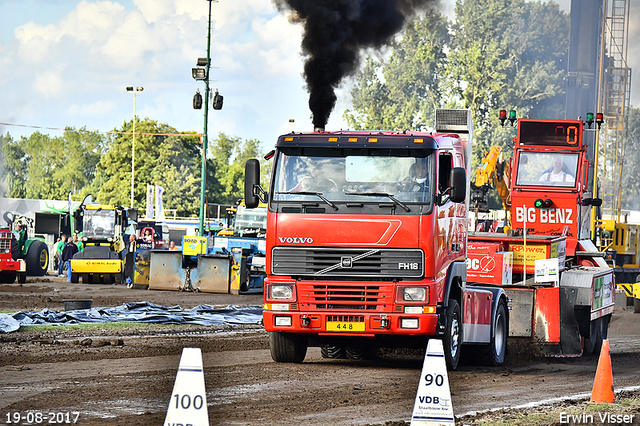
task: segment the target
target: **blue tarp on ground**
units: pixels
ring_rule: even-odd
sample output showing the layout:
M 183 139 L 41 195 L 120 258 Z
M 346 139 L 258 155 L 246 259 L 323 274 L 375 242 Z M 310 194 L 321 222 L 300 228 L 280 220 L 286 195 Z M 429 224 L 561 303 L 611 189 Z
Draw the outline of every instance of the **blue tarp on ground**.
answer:
M 133 302 L 110 308 L 95 308 L 60 312 L 47 309 L 37 312 L 21 312 L 13 314 L 0 314 L 0 333 L 6 333 L 17 331 L 20 326 L 53 324 L 64 325 L 87 323 L 122 322 L 126 321 L 165 324 L 223 325 L 228 324 L 260 324 L 262 320 L 262 307 L 258 306 L 237 307 L 231 305 L 220 309 L 209 305 L 200 305 L 191 309 L 183 309 L 179 306 L 168 307 L 146 302 Z

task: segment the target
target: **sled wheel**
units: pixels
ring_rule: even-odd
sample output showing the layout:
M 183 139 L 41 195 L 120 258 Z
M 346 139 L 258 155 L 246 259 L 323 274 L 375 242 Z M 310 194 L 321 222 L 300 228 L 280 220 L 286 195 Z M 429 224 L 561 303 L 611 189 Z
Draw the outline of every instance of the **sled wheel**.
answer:
M 323 358 L 336 359 L 341 359 L 345 358 L 345 347 L 338 345 L 322 345 L 321 348 L 321 354 Z

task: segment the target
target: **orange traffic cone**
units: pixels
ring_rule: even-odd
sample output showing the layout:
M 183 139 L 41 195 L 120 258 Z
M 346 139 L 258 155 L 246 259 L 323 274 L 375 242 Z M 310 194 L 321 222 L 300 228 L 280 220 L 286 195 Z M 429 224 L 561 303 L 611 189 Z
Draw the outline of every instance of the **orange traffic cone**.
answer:
M 609 341 L 607 340 L 603 340 L 601 351 L 598 362 L 596 374 L 590 401 L 592 403 L 613 403 L 614 401 L 613 377 L 610 354 Z

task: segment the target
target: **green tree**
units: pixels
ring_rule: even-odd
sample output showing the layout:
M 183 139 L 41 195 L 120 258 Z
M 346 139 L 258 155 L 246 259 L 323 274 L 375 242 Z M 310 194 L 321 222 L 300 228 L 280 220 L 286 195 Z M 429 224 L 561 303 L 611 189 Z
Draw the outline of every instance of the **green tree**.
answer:
M 102 153 L 105 138 L 101 135 L 84 131 L 74 131 L 67 129 L 62 137 L 52 137 L 36 132 L 27 138 L 23 137 L 18 141 L 14 141 L 10 138 L 4 138 L 5 165 L 7 173 L 8 195 L 12 197 L 42 199 L 66 199 L 69 192 L 77 194 L 93 180 L 95 166 Z
M 345 110 L 344 119 L 355 129 L 422 130 L 432 123 L 435 108 L 440 106 L 442 79 L 446 64 L 446 57 L 444 50 L 449 38 L 447 21 L 445 17 L 439 13 L 431 11 L 408 25 L 401 39 L 394 44 L 388 61 L 377 61 L 371 58 L 367 60 L 363 69 L 356 77 L 356 84 L 351 93 L 353 106 L 353 110 Z
M 452 27 L 451 51 L 448 56 L 449 64 L 447 71 L 450 94 L 459 99 L 464 107 L 472 110 L 476 126 L 480 130 L 493 125 L 491 118 L 499 108 L 516 109 L 519 115 L 542 118 L 543 114 L 554 113 L 556 118 L 564 106 L 563 82 L 569 39 L 569 17 L 559 10 L 559 6 L 552 2 L 545 3 L 520 0 L 456 0 L 456 20 Z
M 176 129 L 149 119 L 136 121 L 135 156 L 134 207 L 143 208 L 146 204 L 146 184 L 157 184 L 164 188 L 163 204 L 166 209 L 175 209 L 180 217 L 197 215 L 200 203 L 200 181 L 201 145 L 199 137 L 192 133 L 179 133 Z M 101 158 L 97 166 L 96 176 L 90 189 L 96 200 L 102 203 L 130 206 L 131 184 L 132 131 L 133 121 L 127 121 L 115 134 L 107 152 Z M 208 161 L 207 197 L 211 197 L 213 193 L 208 184 L 212 178 L 213 163 Z
M 212 144 L 212 151 L 213 161 L 215 165 L 215 177 L 220 186 L 218 188 L 220 192 L 217 194 L 216 203 L 223 204 L 234 204 L 238 200 L 244 198 L 244 171 L 246 161 L 251 158 L 262 159 L 262 154 L 260 150 L 260 141 L 254 139 L 250 139 L 243 142 L 239 137 L 230 137 L 223 133 L 219 133 L 218 137 Z M 262 167 L 263 172 L 266 169 Z
M 18 142 L 14 141 L 8 133 L 4 136 L 0 135 L 0 170 L 1 174 L 0 183 L 0 188 L 1 196 L 6 196 L 12 198 L 24 198 L 26 195 L 27 169 L 28 161 L 26 154 Z

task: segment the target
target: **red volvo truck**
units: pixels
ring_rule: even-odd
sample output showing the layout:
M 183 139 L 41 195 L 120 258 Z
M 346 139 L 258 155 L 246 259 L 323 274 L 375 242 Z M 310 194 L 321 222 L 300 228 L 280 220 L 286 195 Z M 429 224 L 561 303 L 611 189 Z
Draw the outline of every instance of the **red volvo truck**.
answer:
M 574 356 L 599 352 L 602 340 L 607 338 L 608 328 L 615 301 L 615 279 L 613 270 L 591 240 L 592 207 L 602 204 L 602 200 L 592 196 L 589 168 L 593 167 L 587 157 L 587 147 L 583 138 L 586 126 L 582 120 L 553 120 L 519 119 L 510 167 L 497 167 L 501 170 L 511 170 L 510 174 L 495 176 L 494 180 L 505 180 L 508 185 L 507 201 L 507 232 L 474 232 L 469 235 L 468 285 L 492 283 L 504 288 L 510 300 L 510 337 L 533 339 L 544 354 Z M 507 280 L 500 278 L 506 252 L 513 255 L 512 276 Z
M 337 132 L 290 133 L 279 137 L 274 151 L 266 156 L 274 161 L 268 192 L 261 188 L 259 162 L 254 159 L 247 161 L 245 179 L 245 201 L 248 208 L 256 207 L 260 201 L 267 202 L 266 276 L 264 291 L 264 326 L 269 333 L 272 359 L 281 362 L 303 362 L 309 345 L 320 346 L 324 357 L 346 357 L 357 359 L 373 356 L 378 347 L 424 348 L 429 338 L 443 339 L 448 368 L 456 369 L 462 351 L 473 345 L 474 352 L 496 366 L 504 363 L 508 325 L 507 296 L 499 285 L 467 285 L 468 172 L 470 164 L 472 127 L 470 111 L 464 110 L 437 110 L 436 115 L 436 132 L 343 131 Z

